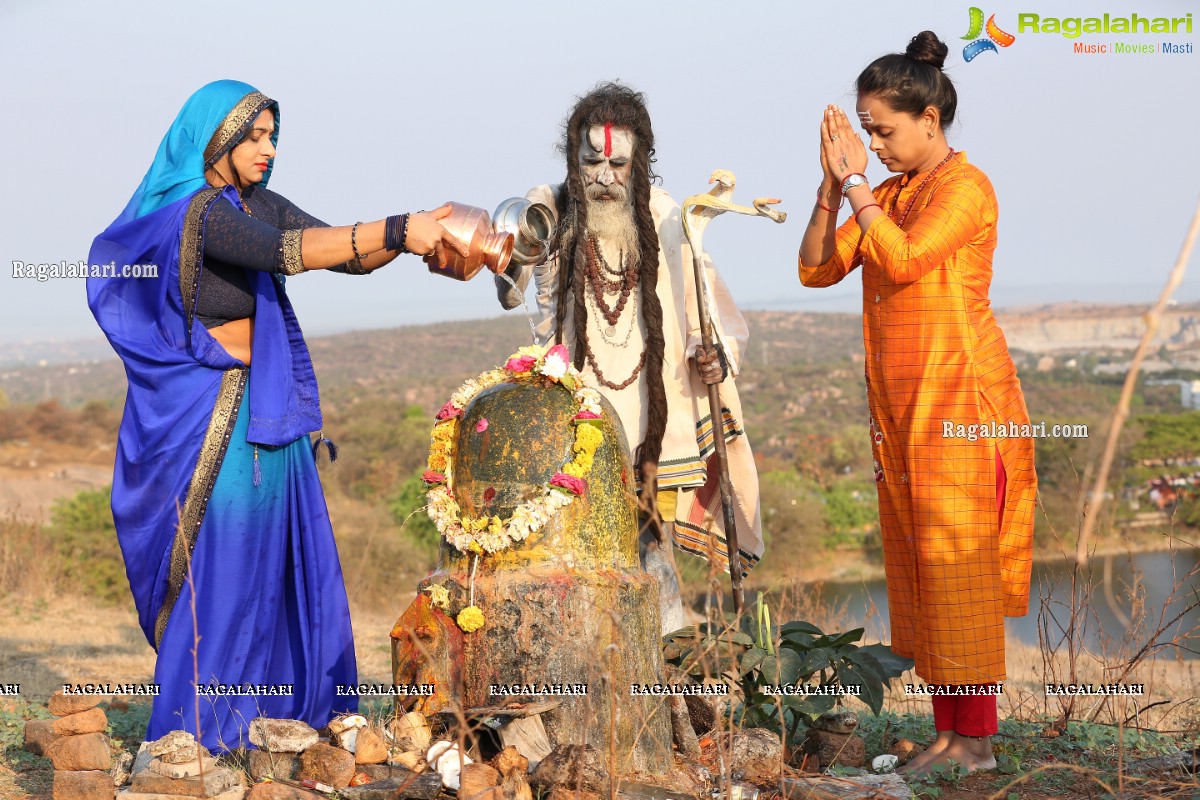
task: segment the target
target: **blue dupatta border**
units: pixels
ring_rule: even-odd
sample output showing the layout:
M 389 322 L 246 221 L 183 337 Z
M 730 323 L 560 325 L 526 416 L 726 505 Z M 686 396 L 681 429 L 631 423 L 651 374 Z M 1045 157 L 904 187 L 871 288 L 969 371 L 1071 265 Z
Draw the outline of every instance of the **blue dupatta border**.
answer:
M 273 144 L 277 144 L 279 126 L 278 121 L 278 105 L 259 91 L 252 91 L 238 102 L 217 128 L 204 152 L 204 163 L 206 168 L 212 165 L 236 145 L 264 109 L 271 107 L 277 116 L 275 128 L 271 136 Z M 268 180 L 270 169 L 263 178 Z

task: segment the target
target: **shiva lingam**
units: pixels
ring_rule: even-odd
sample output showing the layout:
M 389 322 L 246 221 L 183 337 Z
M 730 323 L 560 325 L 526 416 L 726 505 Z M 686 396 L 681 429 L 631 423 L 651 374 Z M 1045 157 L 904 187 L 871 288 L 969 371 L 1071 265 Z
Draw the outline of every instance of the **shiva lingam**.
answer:
M 419 583 L 417 597 L 391 630 L 393 678 L 397 685 L 434 684 L 433 695 L 404 698 L 398 710 L 486 719 L 481 710 L 501 708 L 512 701 L 554 706 L 539 713 L 549 746 L 588 743 L 603 754 L 613 747 L 618 771 L 663 775 L 670 769 L 672 738 L 669 706 L 660 698 L 633 694 L 630 686 L 663 683 L 657 584 L 639 565 L 634 475 L 619 417 L 597 391 L 586 414 L 580 389 L 567 389 L 568 382 L 505 367 L 504 371 L 485 372 L 454 395 L 463 402 L 445 418 L 455 399 L 439 415 L 426 480 L 441 480 L 453 503 L 453 515 L 462 522 L 491 520 L 499 530 L 547 498 L 580 450 L 580 425 L 595 426 L 584 487 L 566 506 L 540 507 L 543 524 L 493 550 L 451 545 L 445 530 L 437 570 Z M 491 548 L 488 529 L 467 535 Z M 445 509 L 430 491 L 430 507 Z M 445 443 L 438 445 L 439 428 L 444 425 Z
M 464 257 L 453 249 L 446 250 L 447 263 L 445 267 L 438 267 L 436 263 L 429 263 L 429 271 L 462 281 L 469 281 L 485 266 L 495 273 L 502 273 L 513 255 L 514 236 L 507 232 L 493 232 L 490 217 L 484 209 L 450 201 L 451 213 L 440 222 L 457 242 L 468 247 L 468 255 Z

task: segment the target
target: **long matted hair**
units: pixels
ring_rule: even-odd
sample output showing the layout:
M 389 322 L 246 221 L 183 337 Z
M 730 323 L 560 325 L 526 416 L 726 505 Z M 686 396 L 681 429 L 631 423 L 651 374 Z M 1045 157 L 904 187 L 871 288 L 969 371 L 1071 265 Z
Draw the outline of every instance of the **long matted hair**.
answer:
M 649 206 L 651 184 L 659 177 L 651 170 L 654 162 L 654 137 L 644 95 L 618 83 L 603 83 L 580 99 L 564 124 L 563 140 L 559 148 L 566 158 L 567 177 L 557 204 L 562 213 L 552 246 L 559 259 L 559 281 L 555 339 L 562 343 L 568 296 L 573 300 L 574 366 L 583 370 L 588 341 L 587 324 L 585 255 L 587 240 L 587 211 L 583 178 L 578 162 L 582 128 L 609 123 L 631 129 L 634 139 L 630 187 L 640 255 L 640 277 L 641 311 L 646 334 L 644 366 L 640 377 L 646 381 L 648 402 L 646 434 L 636 453 L 645 491 L 655 492 L 657 467 L 668 413 L 662 372 L 664 348 L 663 314 L 657 291 L 659 242 Z

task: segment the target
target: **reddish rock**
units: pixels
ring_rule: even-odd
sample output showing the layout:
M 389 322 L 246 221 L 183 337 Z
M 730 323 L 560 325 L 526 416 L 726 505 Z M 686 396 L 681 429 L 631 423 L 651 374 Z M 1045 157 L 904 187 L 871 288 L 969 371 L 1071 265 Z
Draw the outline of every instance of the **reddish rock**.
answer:
M 326 796 L 278 783 L 262 783 L 254 786 L 245 797 L 245 800 L 327 800 Z
M 382 737 L 370 727 L 359 730 L 356 740 L 355 761 L 358 765 L 373 764 L 380 764 L 386 761 L 388 756 L 388 748 Z
M 64 695 L 60 688 L 49 700 L 48 707 L 51 713 L 56 716 L 61 717 L 82 712 L 97 707 L 103 698 L 95 695 Z
M 501 775 L 496 769 L 485 763 L 472 763 L 463 765 L 460 777 L 460 785 L 457 791 L 458 797 L 462 800 L 481 800 L 488 795 L 489 791 L 499 786 Z
M 250 750 L 248 760 L 248 771 L 252 779 L 256 782 L 268 777 L 278 780 L 295 780 L 300 764 L 300 759 L 298 755 L 291 753 L 272 753 L 262 750 Z
M 107 770 L 112 766 L 108 742 L 102 733 L 91 733 L 77 736 L 61 737 L 48 747 L 47 754 L 53 763 L 56 770 L 72 771 L 77 770 Z
M 899 764 L 906 764 L 926 749 L 907 739 L 899 739 L 888 749 L 888 753 L 897 756 Z
M 52 796 L 53 800 L 113 800 L 116 790 L 111 776 L 106 772 L 91 770 L 84 771 L 56 771 L 53 777 Z
M 40 756 L 45 756 L 53 742 L 59 738 L 59 734 L 55 733 L 53 728 L 55 720 L 31 720 L 26 723 L 24 731 L 24 746 L 26 750 Z
M 347 787 L 355 772 L 355 755 L 323 742 L 318 742 L 304 751 L 301 756 L 301 765 L 297 776 L 303 779 L 312 779 L 339 789 Z
M 61 717 L 53 722 L 53 730 L 60 735 L 78 735 L 82 734 L 104 732 L 107 727 L 107 719 L 104 711 L 98 707 L 94 707 L 85 711 Z

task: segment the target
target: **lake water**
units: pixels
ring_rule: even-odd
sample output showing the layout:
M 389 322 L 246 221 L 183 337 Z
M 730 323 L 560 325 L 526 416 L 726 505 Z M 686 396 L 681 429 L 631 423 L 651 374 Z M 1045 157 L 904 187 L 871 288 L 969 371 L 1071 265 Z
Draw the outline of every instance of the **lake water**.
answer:
M 1130 623 L 1138 617 L 1130 593 L 1135 586 L 1142 594 L 1146 617 L 1131 638 L 1139 648 L 1160 624 L 1160 613 L 1164 622 L 1195 601 L 1200 592 L 1200 584 L 1193 578 L 1189 584 L 1184 578 L 1200 563 L 1200 548 L 1171 552 L 1153 552 L 1093 557 L 1083 575 L 1087 579 L 1089 573 L 1093 589 L 1084 640 L 1087 650 L 1098 653 L 1103 646 L 1111 648 L 1126 636 Z M 1025 618 L 1006 618 L 1007 630 L 1024 644 L 1039 645 L 1039 610 L 1046 608 L 1064 628 L 1069 618 L 1072 567 L 1068 561 L 1035 562 L 1032 575 L 1030 612 Z M 885 581 L 880 580 L 865 582 L 824 584 L 823 599 L 831 606 L 845 605 L 851 623 L 846 628 L 867 626 L 867 640 L 888 640 L 886 628 L 888 609 Z M 1194 608 L 1157 639 L 1166 642 L 1200 626 L 1200 611 Z M 1181 643 L 1192 652 L 1180 651 L 1184 658 L 1200 659 L 1200 629 Z M 875 605 L 879 615 L 868 619 L 870 603 Z M 1059 637 L 1057 624 L 1050 621 L 1050 630 Z M 753 597 L 747 596 L 747 607 L 752 609 Z M 1171 598 L 1172 589 L 1177 583 L 1180 587 Z M 1162 651 L 1174 655 L 1174 647 Z

